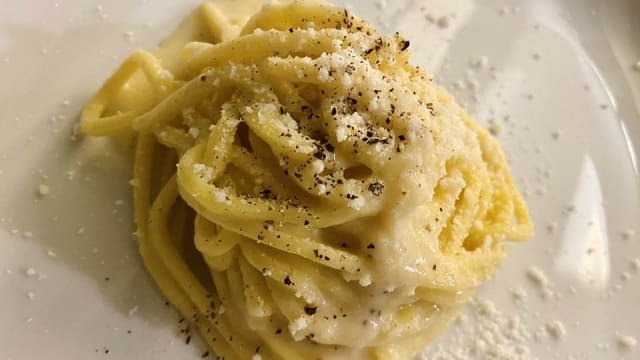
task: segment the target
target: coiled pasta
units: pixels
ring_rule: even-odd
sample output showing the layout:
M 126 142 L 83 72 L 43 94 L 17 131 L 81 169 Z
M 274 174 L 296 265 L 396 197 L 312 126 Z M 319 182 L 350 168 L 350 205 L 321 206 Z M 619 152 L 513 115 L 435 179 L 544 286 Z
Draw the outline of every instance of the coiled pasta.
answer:
M 188 36 L 178 36 L 154 54 L 140 49 L 129 56 L 84 109 L 80 128 L 88 135 L 111 136 L 132 132 L 136 140 L 133 188 L 138 240 L 145 265 L 171 303 L 193 323 L 221 359 L 405 359 L 420 351 L 447 326 L 478 286 L 493 274 L 504 257 L 504 240 L 525 240 L 533 232 L 527 209 L 517 190 L 498 142 L 485 130 L 477 125 L 446 91 L 434 84 L 431 75 L 409 63 L 409 43 L 399 35 L 384 36 L 349 12 L 320 2 L 296 2 L 267 4 L 242 25 L 233 25 L 213 3 L 205 3 L 185 26 Z

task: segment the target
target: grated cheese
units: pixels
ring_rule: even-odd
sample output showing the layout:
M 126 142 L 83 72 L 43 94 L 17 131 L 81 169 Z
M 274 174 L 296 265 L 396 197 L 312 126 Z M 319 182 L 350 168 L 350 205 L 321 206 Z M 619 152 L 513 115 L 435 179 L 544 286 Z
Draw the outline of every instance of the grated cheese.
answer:
M 292 336 L 294 336 L 299 332 L 307 328 L 308 324 L 307 319 L 303 316 L 301 316 L 289 324 L 288 329 Z
M 322 160 L 317 159 L 313 161 L 311 165 L 312 165 L 314 173 L 319 174 L 323 172 L 325 168 L 324 164 Z
M 210 182 L 213 178 L 213 169 L 201 163 L 195 163 L 192 167 L 192 171 L 204 181 L 206 182 Z
M 637 340 L 635 337 L 627 335 L 623 335 L 618 337 L 618 342 L 620 346 L 627 349 L 631 349 L 637 345 Z
M 548 280 L 544 272 L 540 269 L 534 266 L 532 266 L 527 270 L 527 274 L 528 278 L 536 284 L 545 287 L 548 285 Z
M 488 61 L 488 57 L 483 55 L 473 60 L 472 61 L 471 63 L 472 67 L 480 69 L 484 69 L 488 65 L 489 59 Z
M 49 194 L 50 190 L 48 185 L 44 184 L 40 184 L 38 188 L 38 191 L 39 195 L 43 197 Z
M 191 127 L 193 128 L 189 128 L 188 132 L 190 136 L 194 138 L 198 138 L 198 137 L 200 133 L 200 129 L 199 128 Z
M 529 347 L 525 344 L 533 337 L 518 315 L 508 316 L 498 311 L 493 302 L 487 299 L 478 298 L 471 301 L 465 312 L 460 317 L 453 330 L 454 334 L 446 344 L 440 344 L 433 347 L 417 358 L 423 360 L 474 360 L 478 359 L 489 360 L 532 360 Z
M 441 17 L 437 19 L 436 24 L 441 28 L 445 28 L 449 27 L 450 23 L 450 19 L 449 16 L 441 16 Z
M 514 289 L 511 292 L 511 294 L 515 302 L 523 302 L 527 295 L 524 289 L 523 289 L 519 287 Z
M 357 198 L 349 200 L 348 205 L 351 208 L 355 210 L 360 210 L 365 205 L 365 201 L 364 198 L 360 197 L 357 197 Z
M 561 321 L 557 320 L 552 320 L 545 325 L 547 331 L 553 338 L 558 339 L 565 336 L 566 334 L 566 330 L 564 325 Z
M 220 202 L 225 202 L 227 197 L 226 191 L 224 189 L 220 189 L 216 188 L 214 191 L 214 197 L 215 201 Z
M 378 9 L 382 9 L 386 8 L 388 4 L 387 5 L 387 0 L 376 0 L 376 2 L 375 3 L 378 8 Z
M 358 282 L 360 286 L 365 287 L 370 286 L 372 283 L 371 275 L 369 274 L 368 274 L 361 277 Z
M 621 235 L 623 240 L 628 240 L 635 236 L 635 231 L 632 229 L 627 229 L 623 231 Z

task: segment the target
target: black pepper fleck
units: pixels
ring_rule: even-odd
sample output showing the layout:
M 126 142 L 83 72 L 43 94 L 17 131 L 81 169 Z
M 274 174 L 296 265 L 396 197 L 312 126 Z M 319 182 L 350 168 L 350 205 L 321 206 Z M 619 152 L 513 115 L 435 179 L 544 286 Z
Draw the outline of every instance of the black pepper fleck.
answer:
M 368 188 L 371 193 L 376 196 L 378 196 L 382 195 L 384 189 L 384 185 L 378 182 L 373 182 L 375 183 L 371 183 Z

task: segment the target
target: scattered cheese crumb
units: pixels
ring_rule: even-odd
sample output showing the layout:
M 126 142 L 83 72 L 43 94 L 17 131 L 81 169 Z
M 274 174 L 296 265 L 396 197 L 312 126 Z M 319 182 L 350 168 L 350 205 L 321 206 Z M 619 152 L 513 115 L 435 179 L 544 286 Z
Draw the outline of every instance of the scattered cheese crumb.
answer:
M 631 263 L 632 268 L 637 271 L 640 270 L 640 258 L 636 258 L 632 260 Z
M 512 295 L 515 302 L 521 302 L 525 299 L 527 295 L 524 289 L 523 289 L 519 287 L 517 288 L 516 288 L 511 291 L 511 295 Z
M 459 80 L 455 82 L 454 85 L 456 88 L 461 89 L 463 90 L 467 88 L 467 84 L 461 80 Z
M 370 286 L 372 283 L 371 275 L 369 274 L 362 276 L 358 281 L 360 286 L 365 287 Z
M 548 285 L 548 280 L 544 272 L 540 269 L 534 266 L 531 266 L 527 271 L 527 277 L 537 285 L 538 285 L 542 287 L 547 287 Z
M 454 334 L 446 344 L 440 344 L 433 347 L 416 359 L 425 360 L 437 359 L 442 360 L 454 360 L 489 359 L 496 360 L 500 359 L 519 360 L 528 360 L 532 358 L 527 343 L 532 335 L 518 315 L 508 316 L 498 311 L 491 301 L 476 298 L 472 300 L 466 309 L 469 319 L 466 314 L 461 315 L 460 319 L 452 329 Z M 495 311 L 487 311 L 487 306 Z
M 44 184 L 40 184 L 38 188 L 39 195 L 44 197 L 45 196 L 49 194 L 50 190 L 48 185 Z
M 557 320 L 553 320 L 549 322 L 545 325 L 547 332 L 553 337 L 557 339 L 558 339 L 565 336 L 566 334 L 566 330 L 564 325 L 561 321 Z
M 305 329 L 308 325 L 307 319 L 303 316 L 301 316 L 289 324 L 288 329 L 292 336 L 294 336 L 300 331 Z
M 192 167 L 192 171 L 204 181 L 206 182 L 210 182 L 213 178 L 213 169 L 201 163 L 195 163 Z
M 489 120 L 489 125 L 488 129 L 491 134 L 495 136 L 498 136 L 500 133 L 502 129 L 502 126 L 496 121 L 497 120 L 493 118 Z
M 128 314 L 129 316 L 133 316 L 139 309 L 139 306 L 137 305 L 128 310 Z
M 618 337 L 618 342 L 620 346 L 627 349 L 631 349 L 637 345 L 637 339 L 634 337 L 627 335 L 623 335 Z
M 483 55 L 475 59 L 471 62 L 471 65 L 475 68 L 485 68 L 488 64 L 488 57 Z
M 188 131 L 189 135 L 191 135 L 194 139 L 198 137 L 200 133 L 200 129 L 199 128 L 191 127 Z
M 621 280 L 626 281 L 630 279 L 631 278 L 631 274 L 628 272 L 623 272 L 620 276 Z
M 635 235 L 635 231 L 632 229 L 625 229 L 621 234 L 623 240 L 628 240 L 630 239 Z
M 481 315 L 490 316 L 497 313 L 497 310 L 494 303 L 491 301 L 487 299 L 478 299 L 477 301 L 477 305 L 478 305 L 477 309 Z
M 214 200 L 217 202 L 225 202 L 227 197 L 226 191 L 223 189 L 216 188 L 214 191 Z
M 541 289 L 541 292 L 543 299 L 548 299 L 552 298 L 556 295 L 552 289 L 548 287 L 545 287 Z
M 29 277 L 32 277 L 36 275 L 37 274 L 35 269 L 32 267 L 30 267 L 25 270 L 25 274 Z
M 365 201 L 364 198 L 360 197 L 357 197 L 350 200 L 349 199 L 348 206 L 351 208 L 355 210 L 360 210 L 365 205 Z
M 318 74 L 319 80 L 322 82 L 326 82 L 330 81 L 331 77 L 330 77 L 328 69 L 323 67 L 324 68 L 320 68 Z
M 33 237 L 33 233 L 30 231 L 25 231 L 23 234 L 24 237 L 27 238 L 31 238 Z
M 253 355 L 251 360 L 262 360 L 262 358 L 260 354 L 255 354 Z
M 134 35 L 135 34 L 131 31 L 126 31 L 123 35 L 126 40 L 131 42 L 132 40 L 133 42 Z
M 56 257 L 56 253 L 54 251 L 50 250 L 48 250 L 47 253 L 48 256 L 51 257 Z
M 638 71 L 639 73 L 640 71 L 640 60 L 636 62 L 633 66 L 634 70 Z
M 32 291 L 28 291 L 27 294 L 26 294 L 29 299 L 32 300 L 35 298 L 35 295 Z
M 387 7 L 387 0 L 376 0 L 376 2 L 375 3 L 378 8 L 379 9 L 383 9 Z
M 323 172 L 325 168 L 324 164 L 322 160 L 317 159 L 313 161 L 311 165 L 312 165 L 314 172 L 314 173 L 319 174 Z
M 436 24 L 441 28 L 445 28 L 449 27 L 450 23 L 450 17 L 448 16 L 442 16 L 437 20 Z
M 503 16 L 505 15 L 509 15 L 511 12 L 510 8 L 507 6 L 505 6 L 498 10 L 499 15 Z

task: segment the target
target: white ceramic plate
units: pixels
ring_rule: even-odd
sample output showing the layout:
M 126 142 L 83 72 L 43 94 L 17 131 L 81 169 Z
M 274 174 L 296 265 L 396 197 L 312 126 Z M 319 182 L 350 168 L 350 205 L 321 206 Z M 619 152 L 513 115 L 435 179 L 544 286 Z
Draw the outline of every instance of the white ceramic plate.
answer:
M 411 40 L 415 62 L 436 73 L 484 124 L 493 119 L 522 189 L 527 195 L 538 233 L 529 243 L 511 246 L 510 258 L 493 281 L 482 288 L 479 295 L 495 304 L 495 313 L 485 302 L 475 308 L 484 320 L 479 324 L 467 322 L 453 329 L 431 349 L 431 357 L 483 359 L 498 351 L 528 353 L 524 358 L 553 359 L 640 359 L 640 349 L 621 345 L 621 336 L 640 338 L 640 272 L 631 261 L 640 257 L 640 188 L 637 163 L 640 140 L 640 74 L 631 67 L 640 57 L 640 2 L 632 0 L 427 1 L 399 1 L 351 2 L 357 13 L 389 31 L 401 31 Z M 196 340 L 187 345 L 179 332 L 178 315 L 171 310 L 144 271 L 133 239 L 129 195 L 129 155 L 106 141 L 69 140 L 81 107 L 128 52 L 137 47 L 151 47 L 168 34 L 198 1 L 144 1 L 44 0 L 18 1 L 0 0 L 0 245 L 0 359 L 197 359 L 206 349 Z M 548 287 L 535 283 L 530 275 L 532 265 L 547 275 Z

